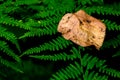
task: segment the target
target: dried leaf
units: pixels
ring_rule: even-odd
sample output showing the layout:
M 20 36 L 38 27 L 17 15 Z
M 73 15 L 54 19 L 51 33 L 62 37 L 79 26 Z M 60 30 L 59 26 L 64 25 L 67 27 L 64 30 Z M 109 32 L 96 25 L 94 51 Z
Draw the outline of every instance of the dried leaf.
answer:
M 63 37 L 68 40 L 70 40 L 79 45 L 85 47 L 93 45 L 97 48 L 95 49 L 99 49 L 102 45 L 105 37 L 106 27 L 104 23 L 103 23 L 99 20 L 89 15 L 82 10 L 79 10 L 79 11 L 73 14 L 72 13 L 68 13 L 64 15 L 59 23 L 58 28 L 58 32 L 62 33 Z

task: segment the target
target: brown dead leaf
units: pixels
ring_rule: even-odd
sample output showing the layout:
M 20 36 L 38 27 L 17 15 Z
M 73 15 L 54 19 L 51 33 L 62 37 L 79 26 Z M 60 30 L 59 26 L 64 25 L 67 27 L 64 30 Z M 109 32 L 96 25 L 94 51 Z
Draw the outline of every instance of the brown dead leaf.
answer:
M 82 10 L 79 10 L 79 11 L 73 14 L 72 13 L 68 13 L 64 15 L 59 23 L 58 28 L 58 32 L 62 33 L 63 37 L 68 40 L 70 40 L 79 45 L 85 47 L 93 45 L 97 48 L 95 49 L 99 49 L 102 45 L 105 37 L 106 28 L 104 23 L 103 23 L 99 20 L 89 15 Z

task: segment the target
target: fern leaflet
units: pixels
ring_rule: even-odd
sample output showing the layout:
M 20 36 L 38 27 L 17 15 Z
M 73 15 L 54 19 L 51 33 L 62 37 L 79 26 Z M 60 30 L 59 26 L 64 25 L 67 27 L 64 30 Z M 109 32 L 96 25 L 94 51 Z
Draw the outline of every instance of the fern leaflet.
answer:
M 73 47 L 70 51 L 71 52 L 74 54 L 69 54 L 69 55 L 66 53 L 65 52 L 57 54 L 51 55 L 39 55 L 41 56 L 37 55 L 30 55 L 30 57 L 42 60 L 50 60 L 55 61 L 62 60 L 66 61 L 67 60 L 73 60 L 79 58 L 80 58 L 80 52 L 77 52 L 79 51 L 75 49 L 77 48 Z M 82 49 L 82 48 L 81 47 L 81 49 Z
M 8 61 L 4 59 L 1 57 L 0 58 L 0 63 L 8 67 L 9 67 L 18 72 L 23 73 L 23 71 L 22 71 L 17 67 L 15 66 L 16 64 Z
M 0 28 L 0 37 L 3 37 L 9 41 L 16 45 L 16 47 L 19 51 L 20 52 L 21 52 L 20 47 L 18 43 L 17 38 L 14 34 L 6 30 L 5 28 L 1 27 Z
M 18 62 L 22 61 L 21 60 L 9 47 L 5 41 L 0 41 L 0 52 L 2 50 L 4 52 L 8 55 L 12 57 Z
M 57 37 L 56 39 L 52 39 L 54 40 L 47 42 L 49 43 L 43 43 L 45 44 L 41 45 L 38 47 L 33 48 L 29 49 L 24 52 L 22 52 L 24 53 L 20 55 L 20 57 L 24 55 L 29 55 L 35 53 L 40 53 L 42 51 L 48 50 L 52 51 L 59 50 L 65 48 L 73 43 L 71 43 L 71 42 L 66 40 L 62 37 Z M 64 43 L 64 44 L 63 45 L 63 43 Z

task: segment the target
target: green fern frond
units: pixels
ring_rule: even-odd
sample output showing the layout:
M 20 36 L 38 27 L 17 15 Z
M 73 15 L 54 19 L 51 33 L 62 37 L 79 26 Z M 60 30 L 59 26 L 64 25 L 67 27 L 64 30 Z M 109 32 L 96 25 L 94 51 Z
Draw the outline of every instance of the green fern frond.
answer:
M 30 30 L 34 28 L 39 28 L 40 24 L 38 21 L 31 18 L 30 18 L 27 20 L 28 21 L 23 24 L 26 26 L 32 27 L 28 30 Z M 22 22 L 22 21 L 21 20 L 21 22 Z
M 38 21 L 40 22 L 40 26 L 42 26 L 46 27 L 50 25 L 52 25 L 58 23 L 61 18 L 61 16 L 60 18 L 58 14 L 58 17 L 55 16 L 51 18 L 51 16 L 49 19 L 49 17 L 46 19 Z
M 58 80 L 64 80 L 73 79 L 77 79 L 75 78 L 82 80 L 108 80 L 109 76 L 120 78 L 120 71 L 116 71 L 115 69 L 107 68 L 107 66 L 105 64 L 105 60 L 101 60 L 96 57 L 91 56 L 87 54 L 85 54 L 81 59 L 80 63 L 76 62 L 74 63 L 76 64 L 71 64 L 67 67 L 64 69 L 63 68 L 54 74 L 52 76 L 51 80 L 57 79 Z M 98 69 L 98 72 L 93 70 L 94 68 Z M 105 75 L 100 75 L 102 73 Z
M 6 28 L 0 27 L 0 37 L 4 38 L 17 46 L 15 47 L 17 48 L 19 52 L 21 52 L 19 44 L 17 40 L 17 37 L 12 33 L 6 30 Z
M 101 77 L 99 73 L 95 73 L 95 71 L 88 72 L 90 71 L 86 70 L 84 75 L 83 76 L 83 80 L 108 80 L 108 76 L 104 75 L 102 76 Z
M 77 80 L 75 79 L 84 80 L 108 80 L 108 76 L 104 75 L 105 76 L 100 76 L 100 74 L 96 73 L 94 72 L 96 71 L 91 71 L 91 72 L 86 69 L 86 70 L 84 73 L 83 70 L 82 66 L 80 66 L 80 64 L 76 62 L 73 64 L 71 64 L 64 69 L 62 69 L 57 72 L 55 73 L 57 74 L 53 74 L 51 79 L 49 80 L 67 80 L 72 79 Z
M 16 64 L 11 62 L 4 59 L 0 56 L 0 63 L 8 67 L 9 67 L 14 70 L 18 72 L 23 73 L 22 69 L 21 71 L 17 66 L 16 68 Z
M 98 61 L 98 58 L 97 57 L 94 57 L 94 58 L 90 59 L 91 57 L 88 60 L 86 59 L 86 61 L 82 61 L 82 65 L 85 62 L 85 64 L 87 64 L 87 69 L 93 69 L 93 68 Z M 88 61 L 90 59 L 90 61 Z M 84 60 L 82 59 L 82 60 Z M 87 61 L 88 61 L 88 62 Z
M 119 57 L 120 55 L 120 50 L 119 50 L 113 55 L 111 56 L 113 57 Z
M 104 60 L 100 60 L 96 57 L 91 56 L 87 54 L 85 54 L 81 60 L 81 65 L 84 67 L 88 66 L 87 67 L 87 69 L 93 69 L 93 67 L 94 67 L 98 68 L 103 67 L 103 64 L 105 68 L 107 66 L 105 65 L 104 65 L 106 61 Z
M 103 3 L 103 0 L 78 0 L 78 4 L 87 5 L 87 4 L 92 5 L 94 3 L 98 4 Z
M 42 29 L 31 29 L 31 30 L 25 33 L 23 34 L 25 35 L 20 36 L 19 39 L 25 38 L 29 37 L 40 36 L 40 34 L 44 32 Z
M 80 8 L 84 10 L 89 14 L 94 13 L 105 15 L 110 15 L 119 16 L 120 15 L 120 11 L 119 11 L 115 9 L 114 10 L 112 5 L 107 6 L 109 5 L 105 6 L 106 5 L 102 6 L 96 6 L 84 7 Z
M 20 0 L 12 3 L 14 3 L 14 4 L 18 6 L 19 5 L 29 5 L 34 4 L 42 2 L 38 0 Z
M 100 68 L 99 71 L 103 73 L 105 73 L 111 76 L 117 78 L 115 77 L 120 78 L 120 71 L 114 70 L 116 69 L 108 68 Z
M 102 48 L 100 49 L 110 48 L 111 47 L 115 48 L 119 46 L 120 44 L 120 35 L 116 35 L 118 36 L 111 39 L 109 39 L 109 40 L 104 42 Z
M 117 30 L 117 31 L 120 30 L 120 25 L 117 25 L 116 23 L 109 20 L 104 20 L 105 25 L 106 23 L 107 28 L 110 32 L 111 29 L 112 31 Z
M 47 27 L 43 29 L 38 28 L 40 29 L 35 29 L 35 28 L 27 32 L 23 35 L 18 38 L 20 39 L 29 37 L 33 37 L 36 36 L 40 37 L 44 35 L 52 35 L 57 33 L 56 27 L 57 28 L 55 25 Z
M 65 54 L 65 52 L 57 54 L 51 55 L 39 55 L 41 56 L 37 55 L 36 56 L 34 55 L 30 55 L 30 57 L 42 60 L 51 60 L 49 61 L 53 60 L 51 61 L 65 60 L 63 61 L 69 60 L 73 60 L 79 58 L 80 58 L 80 52 L 78 52 L 78 50 L 74 47 L 69 51 L 73 53 L 68 55 L 66 52 Z
M 71 78 L 73 79 L 81 77 L 80 76 L 81 73 L 82 75 L 81 71 L 82 73 L 81 69 L 81 65 L 80 67 L 79 63 L 75 62 L 74 66 L 73 64 L 71 64 L 64 69 L 59 70 L 57 73 L 52 75 L 53 77 L 49 80 L 67 80 Z
M 95 67 L 99 69 L 99 72 L 101 72 L 111 76 L 114 77 L 120 78 L 120 71 L 114 70 L 116 69 L 109 68 L 108 69 L 106 64 L 105 66 L 105 62 L 107 61 L 103 60 L 100 60 L 96 57 L 87 56 L 89 55 L 88 54 L 84 55 L 84 57 L 82 58 L 81 65 L 82 65 L 85 67 L 86 65 L 87 68 L 85 69 L 89 70 L 94 68 L 93 67 L 97 66 Z M 84 63 L 85 65 L 83 65 Z M 85 62 L 85 60 L 86 60 L 86 61 Z
M 56 13 L 64 13 L 69 11 L 70 13 L 75 7 L 75 1 L 73 0 L 66 0 L 62 1 L 58 0 L 51 0 L 49 4 L 48 3 L 48 8 L 51 8 L 49 9 L 54 8 L 52 9 L 56 10 Z M 53 1 L 53 2 L 52 3 L 52 1 Z M 58 7 L 58 5 L 59 5 L 59 6 Z
M 41 18 L 46 18 L 50 17 L 54 15 L 54 16 L 58 16 L 59 15 L 55 15 L 55 10 L 50 11 L 52 10 L 45 10 L 47 11 L 43 11 L 35 14 L 34 17 Z
M 0 18 L 0 22 L 1 24 L 10 25 L 14 27 L 17 27 L 22 28 L 26 30 L 29 30 L 33 27 L 29 26 L 30 23 L 29 22 L 23 23 L 22 20 L 16 20 L 13 18 L 6 15 L 2 15 Z
M 18 9 L 20 7 L 16 6 L 13 5 L 11 0 L 9 0 L 1 4 L 0 5 L 0 13 L 9 13 Z M 11 7 L 11 5 L 12 5 L 12 6 Z
M 100 59 L 94 55 L 95 56 L 91 56 L 95 53 L 107 52 L 106 51 L 107 48 L 115 48 L 117 53 L 111 57 L 113 57 L 120 56 L 119 45 L 120 47 L 120 36 L 118 31 L 120 30 L 120 26 L 117 22 L 116 20 L 112 21 L 105 19 L 108 17 L 112 20 L 111 16 L 115 18 L 120 16 L 120 2 L 112 1 L 116 3 L 113 3 L 109 4 L 108 0 L 107 1 L 101 0 L 4 0 L 0 1 L 0 40 L 0 51 L 1 53 L 5 53 L 0 55 L 0 64 L 2 67 L 6 66 L 5 69 L 9 70 L 10 68 L 18 72 L 23 73 L 23 71 L 19 68 L 19 64 L 23 61 L 24 64 L 24 60 L 20 60 L 25 58 L 25 65 L 27 60 L 27 58 L 23 55 L 28 55 L 30 60 L 37 59 L 51 61 L 58 61 L 60 60 L 65 62 L 70 65 L 64 68 L 60 66 L 61 69 L 55 68 L 59 71 L 55 73 L 51 73 L 52 75 L 51 80 L 67 80 L 71 79 L 78 80 L 110 80 L 108 79 L 112 77 L 119 78 L 120 80 L 120 72 L 114 69 L 110 68 L 108 68 L 107 64 L 107 60 L 104 60 Z M 69 40 L 64 39 L 63 37 L 58 34 L 57 33 L 57 26 L 59 22 L 63 15 L 67 13 L 74 13 L 81 9 L 86 11 L 85 12 L 87 13 L 94 16 L 94 15 L 103 20 L 107 28 L 108 33 L 109 33 L 109 31 L 114 32 L 118 36 L 113 36 L 111 35 L 113 38 L 104 41 L 102 48 L 101 47 L 102 51 L 98 51 L 94 50 L 90 47 L 86 49 L 78 45 L 73 45 L 73 43 Z M 36 45 L 36 41 L 31 41 L 27 40 L 30 39 L 35 40 L 32 38 L 36 37 L 42 40 L 47 37 L 50 37 L 50 40 L 46 40 L 42 42 L 37 42 L 40 43 L 37 47 L 30 47 L 24 46 L 24 42 L 26 45 L 27 43 L 31 46 Z M 29 69 L 28 63 L 26 69 L 23 64 L 23 70 L 26 71 Z M 19 57 L 17 53 L 14 52 L 18 52 L 22 54 Z M 56 63 L 60 64 L 57 62 L 54 64 L 50 64 L 52 68 Z M 88 51 L 94 51 L 89 54 L 86 54 L 90 52 Z M 31 68 L 35 66 L 36 65 L 31 64 L 32 66 Z M 26 41 L 22 41 L 20 40 L 25 40 L 23 39 L 27 39 Z M 36 73 L 40 72 L 36 69 Z M 2 70 L 0 70 L 0 74 L 2 74 Z M 16 63 L 12 62 L 13 59 Z M 7 75 L 6 71 L 3 72 Z M 10 46 L 14 46 L 11 49 Z M 19 58 L 23 56 L 25 57 L 23 58 Z M 16 32 L 20 29 L 18 33 Z M 53 52 L 55 54 L 50 54 Z M 6 59 L 7 57 L 11 59 Z M 26 51 L 21 51 L 21 50 L 25 50 Z M 5 55 L 5 59 L 4 60 L 4 55 Z M 108 34 L 108 38 L 109 38 L 109 34 Z M 15 80 L 17 79 L 13 79 L 11 80 Z M 49 52 L 50 50 L 50 53 L 46 53 Z M 107 39 L 107 34 L 106 37 Z
M 65 48 L 73 43 L 69 42 L 71 41 L 66 40 L 62 37 L 57 37 L 57 38 L 52 40 L 52 41 L 47 42 L 49 43 L 45 43 L 39 46 L 40 47 L 31 48 L 27 50 L 24 52 L 22 52 L 24 53 L 19 56 L 34 54 L 32 53 L 40 53 L 42 51 L 48 50 L 52 51 L 59 50 Z
M 59 18 L 61 14 L 62 15 L 69 11 L 70 13 L 73 9 L 74 11 L 75 4 L 74 0 L 66 0 L 62 1 L 58 0 L 53 0 L 49 1 L 45 0 L 43 2 L 44 5 L 45 3 L 45 6 L 38 6 L 42 8 L 37 8 L 36 10 L 40 11 L 33 16 L 35 17 L 45 19 L 51 17 L 58 16 Z M 31 8 L 35 9 L 34 5 L 33 7 L 32 5 Z
M 15 54 L 9 47 L 5 41 L 0 41 L 0 51 L 2 51 L 6 53 L 6 54 L 10 56 L 18 62 L 22 61 L 21 60 L 18 55 Z
M 20 40 L 21 38 L 26 38 L 26 37 L 34 37 L 34 36 L 39 36 L 39 37 L 44 35 L 53 35 L 54 34 L 57 33 L 57 25 L 53 25 L 53 24 L 57 23 L 59 18 L 54 18 L 50 20 L 50 19 L 48 19 L 44 21 L 43 19 L 42 21 L 38 21 L 40 27 L 39 28 L 34 28 L 27 32 L 25 34 L 19 37 Z M 31 22 L 32 24 L 33 22 Z M 31 24 L 29 24 L 30 26 Z M 58 19 L 56 20 L 56 19 Z M 30 22 L 29 23 L 30 23 Z M 35 26 L 35 25 L 34 26 Z
M 64 52 L 62 53 L 61 53 L 53 55 L 44 55 L 38 56 L 40 55 L 33 56 L 35 55 L 30 55 L 30 57 L 42 60 L 46 60 L 55 61 L 62 60 L 66 61 L 67 60 L 71 60 L 76 59 L 77 56 L 71 55 L 69 55 Z

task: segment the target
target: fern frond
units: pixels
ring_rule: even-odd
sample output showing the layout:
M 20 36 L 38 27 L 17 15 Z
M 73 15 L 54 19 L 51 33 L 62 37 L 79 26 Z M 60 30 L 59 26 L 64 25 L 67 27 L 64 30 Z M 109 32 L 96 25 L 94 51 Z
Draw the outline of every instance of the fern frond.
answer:
M 100 74 L 95 72 L 95 71 L 88 72 L 90 71 L 86 70 L 84 75 L 83 76 L 83 80 L 108 80 L 108 76 L 104 75 L 105 76 L 100 76 Z
M 10 25 L 14 27 L 18 27 L 26 30 L 29 30 L 33 27 L 29 26 L 29 22 L 23 23 L 22 20 L 16 20 L 13 18 L 6 15 L 2 15 L 0 18 L 0 22 L 1 24 Z
M 78 0 L 78 4 L 87 5 L 87 4 L 92 5 L 94 3 L 98 4 L 103 3 L 103 0 Z
M 0 37 L 4 38 L 17 46 L 15 47 L 17 48 L 19 52 L 21 52 L 19 44 L 17 40 L 17 37 L 12 33 L 6 30 L 6 28 L 0 27 Z
M 18 6 L 19 5 L 29 5 L 37 3 L 38 3 L 42 2 L 38 0 L 20 0 L 12 3 L 14 3 L 14 4 Z
M 86 65 L 87 69 L 86 67 L 87 70 L 92 69 L 93 69 L 93 67 L 97 66 L 95 67 L 99 69 L 99 72 L 106 73 L 106 74 L 111 76 L 114 77 L 120 78 L 120 71 L 114 70 L 116 69 L 109 68 L 108 69 L 106 64 L 105 66 L 105 62 L 107 61 L 103 60 L 100 60 L 96 57 L 89 56 L 88 54 L 84 55 L 84 57 L 82 59 L 81 66 L 82 64 L 85 68 Z M 85 62 L 85 60 L 86 60 L 86 61 Z M 83 64 L 84 64 L 85 65 L 83 65 Z
M 35 29 L 35 28 L 30 30 L 30 31 L 27 32 L 23 35 L 18 38 L 20 39 L 29 37 L 33 37 L 36 36 L 40 37 L 44 35 L 52 35 L 57 33 L 57 26 L 55 25 L 51 26 L 50 26 L 43 29 L 39 29 L 41 28 Z
M 50 19 L 47 19 L 47 20 L 41 20 L 41 21 L 40 20 L 38 21 L 40 27 L 32 29 L 24 34 L 25 34 L 19 37 L 20 40 L 21 38 L 26 38 L 26 37 L 34 37 L 34 36 L 39 36 L 39 37 L 44 35 L 53 35 L 54 34 L 57 33 L 57 25 L 52 25 L 58 22 L 59 19 L 58 17 L 57 18 L 55 17 L 55 18 L 54 17 Z M 31 22 L 32 24 L 33 22 Z M 31 25 L 31 24 L 28 24 Z M 33 24 L 35 26 L 35 25 Z M 30 23 L 30 22 L 29 22 Z
M 76 61 L 74 65 L 72 64 L 71 64 L 64 69 L 59 70 L 57 73 L 52 75 L 53 77 L 49 80 L 66 80 L 72 78 L 73 79 L 81 77 L 80 76 L 81 73 L 82 75 L 81 71 L 82 73 L 81 68 L 81 67 Z
M 75 79 L 84 80 L 108 80 L 108 76 L 104 75 L 105 76 L 100 76 L 100 74 L 96 73 L 94 72 L 96 71 L 90 71 L 92 72 L 88 71 L 88 70 L 87 68 L 85 72 L 83 72 L 83 68 L 82 67 L 79 63 L 75 62 L 74 64 L 71 64 L 64 69 L 62 69 L 57 72 L 55 73 L 57 74 L 53 74 L 51 79 L 49 80 L 67 80 L 72 79 L 77 80 Z
M 64 52 L 62 53 L 61 53 L 53 55 L 42 55 L 38 56 L 40 55 L 33 56 L 35 55 L 30 55 L 30 57 L 42 60 L 49 60 L 52 61 L 50 60 L 55 61 L 62 60 L 66 61 L 67 60 L 71 60 L 76 59 L 76 56 L 72 55 L 69 55 Z
M 35 17 L 45 19 L 52 17 L 58 17 L 62 16 L 67 12 L 72 12 L 70 11 L 74 10 L 75 4 L 74 0 L 67 0 L 61 1 L 57 0 L 53 0 L 49 1 L 45 0 L 43 2 L 44 5 L 45 3 L 45 6 L 38 6 L 42 8 L 37 8 L 36 10 L 40 11 L 33 16 Z M 37 7 L 31 6 L 31 8 L 35 9 Z
M 53 24 L 57 24 L 61 18 L 60 16 L 59 18 L 59 14 L 56 18 L 56 16 L 52 17 L 49 18 L 48 16 L 48 18 L 43 20 L 39 20 L 40 24 L 40 26 L 42 26 L 47 27 L 51 25 L 52 27 Z
M 87 54 L 85 54 L 82 59 L 81 61 L 81 65 L 84 67 L 88 66 L 87 67 L 87 69 L 93 69 L 93 67 L 99 68 L 101 67 L 105 67 L 107 66 L 103 64 L 107 61 L 103 60 L 100 60 L 96 57 L 91 56 Z
M 113 55 L 111 56 L 113 57 L 119 57 L 120 55 L 120 50 L 119 50 Z
M 118 9 L 113 9 L 113 6 L 111 5 L 107 6 L 109 5 L 105 6 L 101 5 L 103 6 L 94 6 L 90 7 L 92 6 L 88 7 L 82 7 L 81 9 L 85 10 L 88 14 L 95 13 L 105 15 L 110 15 L 119 16 L 120 15 L 120 11 L 116 10 Z
M 120 25 L 117 25 L 116 23 L 109 20 L 104 20 L 105 25 L 106 23 L 107 28 L 109 31 L 111 30 L 115 31 L 113 30 L 118 30 L 116 31 L 120 30 Z
M 45 10 L 47 11 L 43 11 L 35 14 L 34 17 L 41 18 L 45 18 L 43 19 L 48 18 L 54 15 L 54 16 L 58 16 L 59 15 L 55 15 L 56 10 L 55 12 L 55 10 L 50 11 L 52 10 Z
M 15 54 L 9 47 L 5 41 L 0 41 L 0 51 L 2 51 L 6 53 L 6 54 L 10 56 L 18 62 L 22 61 L 21 60 L 18 55 Z
M 105 73 L 111 76 L 117 78 L 115 77 L 120 78 L 120 71 L 114 70 L 116 69 L 108 68 L 100 68 L 99 71 L 103 73 Z
M 52 40 L 52 41 L 47 42 L 49 43 L 45 43 L 39 46 L 40 47 L 31 48 L 27 50 L 24 52 L 22 52 L 24 53 L 19 56 L 34 54 L 32 53 L 40 53 L 42 51 L 48 50 L 52 51 L 59 50 L 65 48 L 73 43 L 69 42 L 71 41 L 66 40 L 62 37 L 57 37 L 57 38 Z
M 14 66 L 17 64 L 11 62 L 4 59 L 0 56 L 0 63 L 6 66 L 11 68 L 12 69 L 18 72 L 23 73 L 23 71 L 21 71 L 18 67 Z
M 64 0 L 65 1 L 53 0 L 53 2 L 52 1 L 50 1 L 50 4 L 48 4 L 48 6 L 51 9 L 52 6 L 54 10 L 56 10 L 56 13 L 60 14 L 59 13 L 71 12 L 75 8 L 75 1 L 74 0 Z M 53 3 L 54 2 L 54 3 Z M 67 4 L 67 5 L 66 4 Z M 58 6 L 59 5 L 59 6 Z
M 71 64 L 64 69 L 63 68 L 54 74 L 52 76 L 51 80 L 57 79 L 58 80 L 62 80 L 75 79 L 77 78 L 81 80 L 108 80 L 109 76 L 120 78 L 120 71 L 116 71 L 115 69 L 107 68 L 107 64 L 106 66 L 105 63 L 107 61 L 103 60 L 100 60 L 99 58 L 91 56 L 87 54 L 85 54 L 81 59 L 80 63 L 76 62 L 74 63 L 76 64 Z M 98 72 L 93 70 L 94 68 L 98 69 Z M 102 73 L 105 75 L 100 75 Z
M 104 42 L 102 48 L 100 49 L 110 48 L 111 47 L 115 48 L 119 46 L 120 44 L 120 35 L 116 35 L 118 36 L 111 39 L 109 39 L 109 40 Z
M 16 6 L 13 5 L 11 0 L 10 0 L 5 2 L 1 4 L 0 5 L 0 14 L 3 13 L 9 13 L 18 9 L 20 7 Z M 12 6 L 11 7 L 11 5 L 12 5 Z M 8 6 L 9 6 L 9 7 L 8 8 Z
M 68 54 L 64 52 L 62 53 L 51 55 L 35 55 L 37 56 L 33 55 L 30 55 L 30 57 L 42 60 L 51 60 L 49 61 L 53 60 L 51 61 L 65 60 L 63 61 L 69 60 L 73 60 L 79 58 L 80 58 L 80 52 L 78 52 L 78 50 L 74 47 L 69 51 L 73 53 L 71 54 L 69 54 L 68 56 Z

